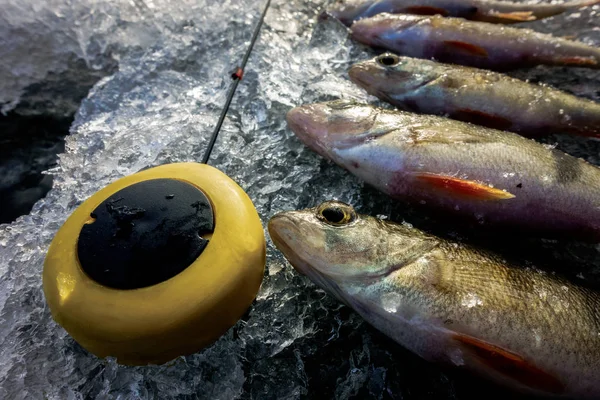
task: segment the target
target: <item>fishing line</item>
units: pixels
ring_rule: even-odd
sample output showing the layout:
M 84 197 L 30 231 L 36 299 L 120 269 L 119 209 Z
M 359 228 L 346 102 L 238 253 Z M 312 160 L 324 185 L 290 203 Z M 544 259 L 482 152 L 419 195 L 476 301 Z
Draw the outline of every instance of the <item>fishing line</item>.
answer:
M 221 113 L 214 131 L 213 132 L 203 157 L 201 163 L 206 164 L 208 161 L 217 138 L 234 96 L 239 83 L 243 77 L 245 67 L 259 34 L 267 12 L 271 4 L 271 0 L 267 0 L 266 4 L 255 29 L 252 36 L 251 41 L 242 61 L 241 66 L 238 66 L 235 71 L 231 76 L 233 83 L 230 88 L 225 105 Z

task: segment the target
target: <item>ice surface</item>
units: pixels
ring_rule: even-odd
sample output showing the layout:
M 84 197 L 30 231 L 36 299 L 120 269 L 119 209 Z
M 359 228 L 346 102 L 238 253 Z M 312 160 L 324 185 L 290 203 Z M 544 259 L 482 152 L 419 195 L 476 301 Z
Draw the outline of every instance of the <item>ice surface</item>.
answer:
M 86 69 L 112 72 L 95 85 L 79 108 L 58 167 L 53 170 L 55 185 L 46 198 L 37 203 L 31 213 L 0 229 L 0 399 L 118 399 L 141 398 L 216 399 L 374 398 L 379 399 L 461 399 L 499 396 L 503 393 L 468 376 L 448 374 L 412 355 L 370 327 L 351 311 L 295 272 L 269 242 L 265 280 L 247 321 L 242 321 L 210 348 L 163 366 L 123 367 L 110 360 L 99 360 L 79 347 L 51 318 L 41 290 L 41 273 L 44 256 L 55 232 L 79 203 L 108 183 L 147 167 L 170 162 L 199 160 L 225 99 L 230 73 L 242 57 L 263 2 L 258 0 L 100 1 L 31 1 L 6 3 L 0 10 L 0 78 L 2 102 L 13 106 L 25 88 L 71 74 L 72 63 L 83 62 Z M 325 1 L 274 0 L 210 161 L 237 181 L 252 198 L 265 224 L 275 212 L 311 206 L 329 198 L 350 202 L 362 211 L 437 229 L 437 233 L 455 235 L 453 227 L 439 226 L 360 183 L 357 179 L 305 148 L 286 127 L 284 116 L 290 106 L 342 96 L 375 101 L 348 81 L 346 71 L 351 62 L 373 54 L 348 39 L 345 28 L 333 21 L 316 21 Z M 575 69 L 539 68 L 514 75 L 544 81 L 587 98 L 600 99 L 600 72 Z M 558 35 L 576 34 L 583 40 L 600 46 L 599 6 L 531 25 Z M 597 281 L 597 271 L 583 268 L 599 261 L 597 248 L 581 245 L 572 246 L 553 242 L 546 244 L 550 258 L 569 258 L 575 268 L 569 272 Z M 555 136 L 545 141 L 598 164 L 599 141 Z M 17 77 L 8 83 L 6 76 Z

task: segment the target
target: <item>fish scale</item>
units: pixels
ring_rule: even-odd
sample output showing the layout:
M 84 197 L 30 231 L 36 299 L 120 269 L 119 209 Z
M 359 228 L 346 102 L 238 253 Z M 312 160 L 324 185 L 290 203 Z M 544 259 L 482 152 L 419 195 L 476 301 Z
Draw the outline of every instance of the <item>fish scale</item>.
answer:
M 391 13 L 401 13 L 431 15 L 439 14 L 445 16 L 461 17 L 466 19 L 496 23 L 509 24 L 546 18 L 555 15 L 571 10 L 596 4 L 599 0 L 582 1 L 576 0 L 555 4 L 545 3 L 526 3 L 505 1 L 483 0 L 347 0 L 329 9 L 326 13 L 333 16 L 346 25 L 363 18 L 370 17 L 384 12 Z
M 597 241 L 600 237 L 600 169 L 582 160 L 509 132 L 503 132 L 441 117 L 384 109 L 347 100 L 301 106 L 290 111 L 287 116 L 290 127 L 305 144 L 321 155 L 331 160 L 386 194 L 485 225 L 535 232 L 547 237 L 567 234 L 584 240 Z
M 351 29 L 352 38 L 362 43 L 411 57 L 427 59 L 494 70 L 508 70 L 539 65 L 570 66 L 600 69 L 600 49 L 578 42 L 555 37 L 528 29 L 521 29 L 482 22 L 470 21 L 460 18 L 382 13 L 369 18 L 362 19 L 352 24 Z
M 269 231 L 275 244 L 298 271 L 354 309 L 368 322 L 403 346 L 429 361 L 440 362 L 466 368 L 514 389 L 546 395 L 565 395 L 581 398 L 599 398 L 600 390 L 600 295 L 596 292 L 573 284 L 552 274 L 506 261 L 493 253 L 426 234 L 416 229 L 358 214 L 348 204 L 332 201 L 311 209 L 279 213 L 269 221 Z M 322 209 L 335 208 L 354 216 L 346 224 L 335 224 L 323 218 Z M 373 251 L 364 254 L 360 249 L 371 246 Z
M 446 115 L 452 118 L 498 129 L 507 130 L 531 137 L 559 133 L 565 133 L 586 136 L 600 136 L 600 104 L 565 93 L 548 86 L 532 84 L 498 73 L 462 66 L 438 63 L 431 61 L 397 56 L 389 52 L 380 56 L 353 65 L 348 72 L 352 80 L 368 92 L 402 109 L 434 115 Z
M 486 339 L 496 344 L 517 343 L 523 348 L 513 345 L 510 349 L 526 356 L 530 348 L 530 336 L 533 332 L 531 326 L 536 326 L 541 334 L 545 352 L 561 354 L 555 358 L 561 362 L 567 363 L 571 352 L 577 352 L 581 342 L 592 344 L 590 353 L 586 352 L 580 355 L 587 363 L 596 364 L 600 355 L 598 351 L 600 323 L 597 309 L 600 309 L 600 298 L 597 293 L 572 285 L 567 282 L 540 271 L 511 265 L 492 255 L 467 248 L 456 250 L 452 246 L 442 245 L 442 249 L 437 256 L 435 264 L 440 269 L 447 268 L 452 270 L 439 274 L 451 278 L 449 282 L 440 282 L 435 289 L 443 294 L 433 313 L 438 318 L 451 318 L 460 330 L 468 328 L 466 333 L 478 329 L 476 325 L 481 325 L 481 330 L 494 331 L 493 326 L 503 327 Z M 465 307 L 464 300 L 465 295 L 473 295 L 479 299 L 476 305 L 470 304 Z M 397 285 L 404 280 L 400 269 L 392 286 Z M 539 295 L 540 290 L 550 294 L 545 298 Z M 564 342 L 565 337 L 574 339 L 568 343 Z M 490 318 L 492 312 L 494 317 Z

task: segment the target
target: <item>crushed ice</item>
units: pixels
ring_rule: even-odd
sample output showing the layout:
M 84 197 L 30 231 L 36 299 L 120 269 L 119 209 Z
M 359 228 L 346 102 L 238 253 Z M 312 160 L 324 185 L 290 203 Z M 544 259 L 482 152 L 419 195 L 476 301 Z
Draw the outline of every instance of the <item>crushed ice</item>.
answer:
M 145 0 L 22 1 L 4 0 L 0 12 L 0 103 L 4 112 L 13 108 L 39 84 L 102 79 L 95 84 L 79 108 L 58 167 L 54 170 L 55 188 L 27 215 L 0 229 L 0 398 L 13 399 L 37 398 L 62 399 L 103 398 L 193 398 L 210 399 L 261 398 L 293 399 L 318 395 L 333 398 L 395 396 L 399 398 L 457 398 L 456 385 L 440 371 L 393 344 L 346 308 L 293 271 L 269 241 L 266 278 L 247 322 L 240 322 L 209 349 L 162 366 L 123 367 L 110 360 L 99 360 L 79 347 L 51 318 L 41 291 L 41 273 L 45 252 L 56 231 L 79 203 L 112 181 L 147 167 L 171 162 L 199 160 L 223 104 L 231 72 L 243 54 L 263 2 L 255 0 Z M 308 207 L 333 197 L 352 204 L 361 211 L 402 220 L 404 211 L 344 171 L 307 150 L 286 127 L 284 115 L 291 106 L 342 97 L 374 101 L 348 81 L 346 72 L 351 62 L 369 57 L 367 53 L 348 39 L 345 28 L 333 21 L 316 21 L 325 1 L 274 1 L 209 163 L 236 179 L 253 200 L 264 223 L 277 211 Z M 513 75 L 541 81 L 598 101 L 599 72 L 539 68 Z M 563 149 L 598 164 L 599 143 L 575 138 L 551 138 Z M 600 46 L 596 7 L 578 11 L 577 28 L 582 40 Z M 572 17 L 567 16 L 534 23 L 537 30 L 571 34 Z M 68 98 L 57 113 L 73 107 Z

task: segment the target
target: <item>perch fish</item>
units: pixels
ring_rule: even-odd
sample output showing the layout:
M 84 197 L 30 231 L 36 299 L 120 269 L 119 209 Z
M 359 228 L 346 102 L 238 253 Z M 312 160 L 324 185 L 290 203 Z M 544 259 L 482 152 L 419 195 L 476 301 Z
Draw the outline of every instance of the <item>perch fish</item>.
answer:
M 322 156 L 335 162 L 377 189 L 395 198 L 402 199 L 488 226 L 526 229 L 533 233 L 554 236 L 566 233 L 585 240 L 596 241 L 600 240 L 600 169 L 582 160 L 513 133 L 500 131 L 442 117 L 380 108 L 347 100 L 305 105 L 290 110 L 287 115 L 288 125 L 301 141 Z
M 497 129 L 516 132 L 525 136 L 539 136 L 557 133 L 563 133 L 596 137 L 600 137 L 600 104 L 592 101 L 580 98 L 544 85 L 532 84 L 495 72 L 461 66 L 399 56 L 390 53 L 386 53 L 372 59 L 355 64 L 349 69 L 349 75 L 352 81 L 362 87 L 369 93 L 402 109 L 421 113 L 447 116 L 451 118 Z
M 428 235 L 416 229 L 358 214 L 349 205 L 338 202 L 327 202 L 313 209 L 279 213 L 270 220 L 268 228 L 273 241 L 298 272 L 306 275 L 315 283 L 360 314 L 365 320 L 403 346 L 427 360 L 467 369 L 514 389 L 529 393 L 591 399 L 600 397 L 600 297 L 597 293 L 536 269 L 508 263 L 497 255 Z
M 479 0 L 350 0 L 341 2 L 324 13 L 333 16 L 349 27 L 355 21 L 382 13 L 396 13 L 449 16 L 494 23 L 509 24 L 546 18 L 568 11 L 597 4 L 600 0 L 569 1 L 557 4 L 543 3 L 518 3 L 507 1 Z
M 515 28 L 483 22 L 470 21 L 460 18 L 448 18 L 440 16 L 398 15 L 384 13 L 357 21 L 351 27 L 351 37 L 362 43 L 375 47 L 382 48 L 397 54 L 416 58 L 433 59 L 438 61 L 495 70 L 507 70 L 538 65 L 583 67 L 596 69 L 600 68 L 600 49 L 580 42 L 559 38 L 527 29 Z

